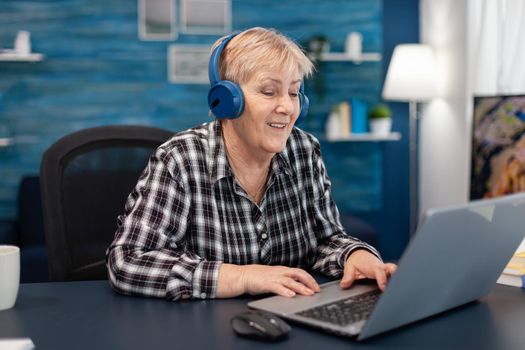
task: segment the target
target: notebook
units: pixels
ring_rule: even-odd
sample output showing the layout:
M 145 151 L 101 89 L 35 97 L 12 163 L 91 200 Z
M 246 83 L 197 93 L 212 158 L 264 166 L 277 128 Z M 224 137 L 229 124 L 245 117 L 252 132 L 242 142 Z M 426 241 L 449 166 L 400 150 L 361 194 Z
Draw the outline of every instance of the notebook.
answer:
M 341 290 L 338 280 L 321 285 L 321 292 L 311 296 L 297 296 L 290 298 L 275 296 L 250 302 L 249 307 L 271 312 L 289 320 L 309 325 L 330 332 L 363 340 L 473 301 L 489 293 L 511 256 L 525 236 L 523 221 L 525 214 L 525 192 L 494 199 L 473 201 L 466 204 L 432 209 L 428 210 L 399 262 L 397 272 L 391 278 L 385 291 L 381 294 L 374 284 L 360 284 L 346 290 Z

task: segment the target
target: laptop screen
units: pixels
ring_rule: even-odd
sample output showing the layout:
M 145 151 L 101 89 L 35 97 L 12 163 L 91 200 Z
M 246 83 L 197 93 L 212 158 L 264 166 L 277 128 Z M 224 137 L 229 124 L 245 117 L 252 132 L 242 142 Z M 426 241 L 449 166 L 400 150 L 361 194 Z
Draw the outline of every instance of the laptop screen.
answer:
M 503 95 L 501 96 L 482 96 L 474 98 L 472 135 L 470 199 L 490 198 L 512 193 L 525 191 L 525 95 Z

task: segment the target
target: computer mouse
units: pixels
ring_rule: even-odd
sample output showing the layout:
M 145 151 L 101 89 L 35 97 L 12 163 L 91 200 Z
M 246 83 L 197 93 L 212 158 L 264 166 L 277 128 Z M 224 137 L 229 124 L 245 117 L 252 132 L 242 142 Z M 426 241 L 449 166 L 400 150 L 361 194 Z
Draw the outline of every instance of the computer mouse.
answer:
M 262 311 L 248 311 L 232 317 L 231 324 L 233 329 L 238 335 L 264 341 L 275 341 L 283 339 L 287 336 L 291 329 L 291 327 L 283 320 L 271 313 Z

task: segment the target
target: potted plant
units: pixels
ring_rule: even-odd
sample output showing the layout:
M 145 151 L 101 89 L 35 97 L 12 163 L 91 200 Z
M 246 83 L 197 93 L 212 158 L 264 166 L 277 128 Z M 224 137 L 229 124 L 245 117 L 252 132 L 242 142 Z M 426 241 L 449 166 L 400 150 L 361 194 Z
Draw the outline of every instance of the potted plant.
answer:
M 308 49 L 311 54 L 314 61 L 320 61 L 322 52 L 329 52 L 330 50 L 330 43 L 327 37 L 321 34 L 317 34 L 309 39 L 308 44 Z
M 324 101 L 325 92 L 326 90 L 324 78 L 322 74 L 322 54 L 330 51 L 330 41 L 324 34 L 318 34 L 311 37 L 308 41 L 307 45 L 309 54 L 312 60 L 316 66 L 317 70 L 316 74 L 314 74 L 313 79 L 314 89 L 320 101 Z
M 380 135 L 384 136 L 389 134 L 391 130 L 392 122 L 392 113 L 390 108 L 385 104 L 379 104 L 374 106 L 369 110 L 368 115 L 369 126 L 370 130 L 373 134 Z

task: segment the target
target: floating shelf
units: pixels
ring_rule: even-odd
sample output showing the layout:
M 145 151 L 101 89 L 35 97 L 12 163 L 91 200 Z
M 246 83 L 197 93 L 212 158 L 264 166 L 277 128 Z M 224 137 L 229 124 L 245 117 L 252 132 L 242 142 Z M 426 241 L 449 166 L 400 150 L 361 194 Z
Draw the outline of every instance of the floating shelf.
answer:
M 0 61 L 7 62 L 35 62 L 42 61 L 44 57 L 44 55 L 39 53 L 21 54 L 13 51 L 1 51 L 0 54 Z
M 351 134 L 347 137 L 342 137 L 334 139 L 329 139 L 331 140 L 325 138 L 326 141 L 331 142 L 368 142 L 391 141 L 399 141 L 401 138 L 401 133 L 397 132 L 391 132 L 390 134 L 384 135 L 379 135 L 371 133 Z
M 382 57 L 380 53 L 371 52 L 367 53 L 363 53 L 358 57 L 353 57 L 344 52 L 327 52 L 321 54 L 321 61 L 348 61 L 356 63 L 364 62 L 381 61 Z

